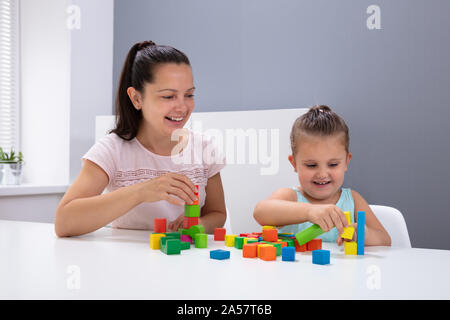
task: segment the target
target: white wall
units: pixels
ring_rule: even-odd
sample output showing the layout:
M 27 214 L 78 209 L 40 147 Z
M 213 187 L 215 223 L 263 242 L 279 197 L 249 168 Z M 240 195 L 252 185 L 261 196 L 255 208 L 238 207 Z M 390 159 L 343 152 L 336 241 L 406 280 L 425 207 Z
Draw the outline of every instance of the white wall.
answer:
M 23 183 L 29 183 L 43 185 L 62 185 L 68 183 L 69 175 L 69 156 L 70 72 L 70 33 L 66 26 L 66 10 L 69 0 L 21 0 L 20 6 L 21 52 L 21 147 L 26 164 L 24 170 Z

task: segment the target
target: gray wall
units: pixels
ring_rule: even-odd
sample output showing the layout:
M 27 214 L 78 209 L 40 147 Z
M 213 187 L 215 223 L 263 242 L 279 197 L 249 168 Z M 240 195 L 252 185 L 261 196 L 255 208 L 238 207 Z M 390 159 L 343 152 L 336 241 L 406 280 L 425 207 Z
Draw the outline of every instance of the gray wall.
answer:
M 450 118 L 450 22 L 448 18 L 450 2 L 444 0 L 350 1 L 248 0 L 244 1 L 180 0 L 114 0 L 114 32 L 113 87 L 116 88 L 121 66 L 128 50 L 134 42 L 150 39 L 157 43 L 171 45 L 185 52 L 192 60 L 196 89 L 196 111 L 253 110 L 257 109 L 301 107 L 317 104 L 327 104 L 344 117 L 350 127 L 353 158 L 344 184 L 358 191 L 372 204 L 381 204 L 396 207 L 404 214 L 414 247 L 450 249 L 450 189 L 448 185 L 450 178 L 450 127 L 447 122 Z M 366 25 L 367 7 L 375 3 L 381 7 L 381 30 L 369 30 Z

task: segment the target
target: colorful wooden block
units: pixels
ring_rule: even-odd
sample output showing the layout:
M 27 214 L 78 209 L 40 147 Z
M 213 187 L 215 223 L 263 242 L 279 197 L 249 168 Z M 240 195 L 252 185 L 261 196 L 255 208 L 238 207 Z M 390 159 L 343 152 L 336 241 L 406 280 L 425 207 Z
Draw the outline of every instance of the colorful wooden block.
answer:
M 195 185 L 197 192 L 194 193 L 196 197 L 196 200 L 193 201 L 192 205 L 199 205 L 199 192 L 198 194 L 199 186 L 197 185 Z
M 155 249 L 153 250 L 159 249 L 161 248 L 160 241 L 161 237 L 165 237 L 166 235 L 159 233 L 154 233 L 150 235 L 150 245 L 151 249 Z
M 251 244 L 245 244 L 243 247 L 243 257 L 248 258 L 253 258 L 257 257 L 257 245 L 253 243 Z
M 234 243 L 234 247 L 238 249 L 242 249 L 242 248 L 244 244 L 244 239 L 246 238 L 242 237 L 235 237 Z
M 188 243 L 193 244 L 193 239 L 188 235 L 184 235 L 183 233 L 180 237 L 180 240 L 184 242 L 190 242 Z
M 226 230 L 225 228 L 215 228 L 214 231 L 214 240 L 217 241 L 223 241 L 225 240 Z
M 347 227 L 343 229 L 345 230 L 344 231 L 341 235 L 341 239 L 342 238 L 350 240 L 352 239 L 355 231 L 354 227 Z
M 180 239 L 181 233 L 179 232 L 165 232 L 167 233 L 163 233 L 167 238 L 174 239 Z
M 181 241 L 178 239 L 173 239 L 165 237 L 161 237 L 161 251 L 168 255 L 176 254 L 180 254 L 181 250 Z
M 190 249 L 191 243 L 187 241 L 180 241 L 181 246 L 180 244 L 181 251 L 182 250 Z
M 155 218 L 154 221 L 154 233 L 164 233 L 167 231 L 166 228 L 167 223 L 165 218 Z
M 195 243 L 195 235 L 199 233 L 202 234 L 206 233 L 205 232 L 204 227 L 201 225 L 195 225 L 187 229 L 187 233 L 194 241 Z
M 357 242 L 351 241 L 352 242 L 346 241 L 344 243 L 344 251 L 346 255 L 356 255 L 357 253 Z
M 308 242 L 324 233 L 324 232 L 320 227 L 319 225 L 315 224 L 297 233 L 295 236 L 300 246 Z
M 213 259 L 220 260 L 229 259 L 230 257 L 230 251 L 218 249 L 219 250 L 211 250 L 210 253 L 210 258 Z
M 276 243 L 272 243 L 272 247 L 273 245 L 276 249 L 276 256 L 280 256 L 281 254 L 282 246 L 281 248 L 281 243 L 275 242 Z
M 199 224 L 199 217 L 184 217 L 183 220 L 183 228 L 188 229 L 193 226 Z
M 272 226 L 266 225 L 262 227 L 263 232 L 265 230 L 272 229 L 276 229 L 275 226 Z
M 257 246 L 257 257 L 260 257 L 261 249 L 263 247 L 271 246 L 271 245 L 263 243 L 258 243 Z
M 195 248 L 207 248 L 207 234 L 203 233 L 196 233 L 195 236 L 194 240 Z
M 301 245 L 301 247 L 298 243 L 297 239 L 294 240 L 295 250 L 297 252 L 306 252 L 307 250 L 307 244 Z
M 236 239 L 237 235 L 225 235 L 225 246 L 230 247 L 234 247 L 235 237 Z
M 358 211 L 357 214 L 357 254 L 360 255 L 364 255 L 365 251 L 365 212 L 363 211 Z
M 282 248 L 282 261 L 295 261 L 295 247 L 289 247 L 287 246 Z
M 184 210 L 184 216 L 187 217 L 200 217 L 200 206 L 198 205 L 185 205 Z
M 323 265 L 330 264 L 330 251 L 328 250 L 323 250 L 319 249 L 321 250 L 316 250 L 312 251 L 312 263 L 315 264 Z
M 260 253 L 259 255 L 260 259 L 267 261 L 277 260 L 276 259 L 276 255 L 277 257 L 276 251 L 277 251 L 275 247 L 271 245 L 268 245 L 264 246 L 260 246 Z
M 352 224 L 351 219 L 351 212 L 349 211 L 345 211 L 344 214 L 348 223 L 348 225 L 351 225 Z
M 278 240 L 278 233 L 276 229 L 263 229 L 263 231 L 262 236 L 264 241 L 275 242 Z
M 307 243 L 307 251 L 312 251 L 322 249 L 322 239 L 313 239 Z

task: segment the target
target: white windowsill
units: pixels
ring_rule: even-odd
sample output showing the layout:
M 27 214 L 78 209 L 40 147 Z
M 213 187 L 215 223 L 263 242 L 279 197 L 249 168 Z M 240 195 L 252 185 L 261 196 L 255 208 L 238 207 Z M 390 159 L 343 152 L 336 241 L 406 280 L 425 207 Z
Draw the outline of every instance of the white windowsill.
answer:
M 5 196 L 33 195 L 52 194 L 61 194 L 65 193 L 69 186 L 67 185 L 50 185 L 28 184 L 23 184 L 19 185 L 0 185 L 0 197 Z

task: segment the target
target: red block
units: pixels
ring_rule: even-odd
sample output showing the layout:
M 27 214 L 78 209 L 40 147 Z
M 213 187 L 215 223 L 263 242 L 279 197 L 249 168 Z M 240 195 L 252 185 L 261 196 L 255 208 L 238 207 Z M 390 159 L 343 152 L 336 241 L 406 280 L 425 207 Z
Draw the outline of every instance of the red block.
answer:
M 273 242 L 274 242 L 278 241 L 278 237 L 277 235 L 278 233 L 276 229 L 264 229 L 262 235 L 264 241 Z
M 224 228 L 215 228 L 214 231 L 214 240 L 217 241 L 224 241 L 225 239 L 226 229 Z
M 310 241 L 306 244 L 307 246 L 307 251 L 312 251 L 322 249 L 322 239 L 314 239 Z
M 193 201 L 192 205 L 198 205 L 199 203 L 199 198 L 198 193 L 199 187 L 200 186 L 196 185 L 195 186 L 197 190 L 197 192 L 195 192 L 196 198 L 196 199 L 197 200 Z
M 306 252 L 307 250 L 307 243 L 301 246 L 299 244 L 297 240 L 295 238 L 294 242 L 295 246 L 295 251 L 298 252 Z
M 154 221 L 154 232 L 157 233 L 165 233 L 166 231 L 166 219 L 164 218 L 155 218 Z
M 183 223 L 183 227 L 184 229 L 188 229 L 192 226 L 200 224 L 199 223 L 199 217 L 184 217 Z

